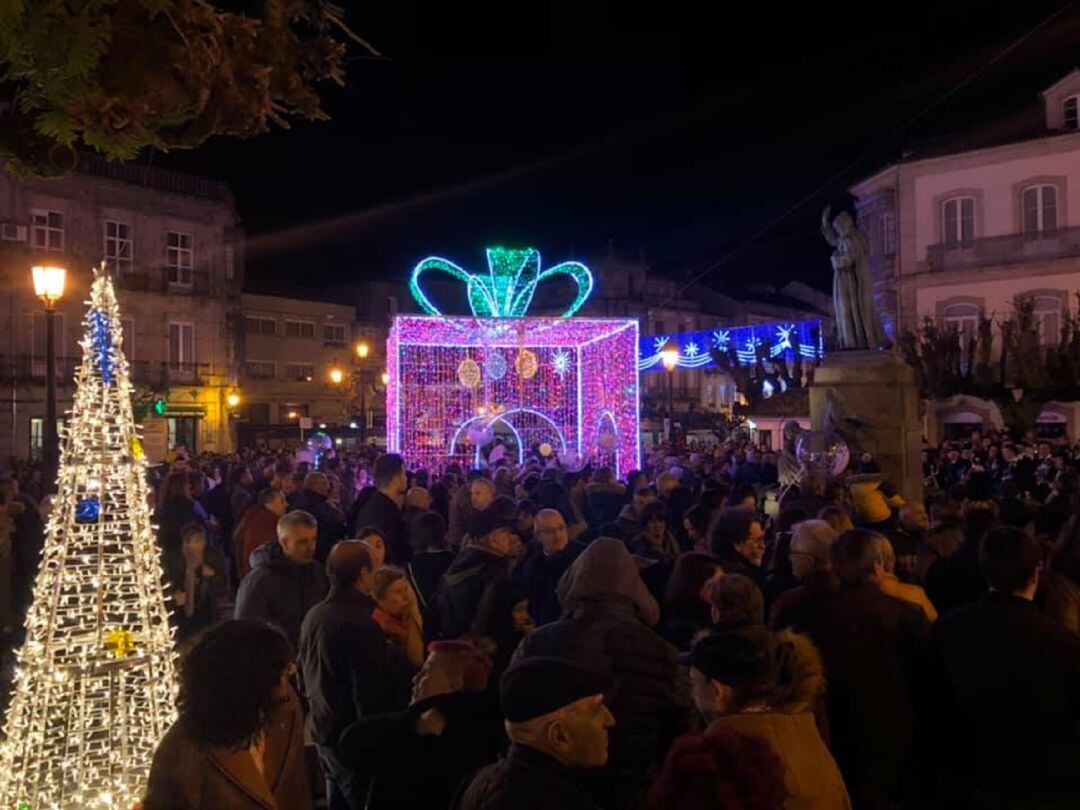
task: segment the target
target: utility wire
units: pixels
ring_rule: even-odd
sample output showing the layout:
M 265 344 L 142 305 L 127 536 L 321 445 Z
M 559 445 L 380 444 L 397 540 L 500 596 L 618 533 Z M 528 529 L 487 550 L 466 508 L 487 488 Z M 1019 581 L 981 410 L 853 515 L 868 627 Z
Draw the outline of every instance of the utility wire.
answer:
M 738 245 L 682 285 L 670 296 L 659 303 L 656 308 L 662 308 L 678 299 L 686 289 L 714 272 L 733 258 L 737 256 L 793 213 L 801 208 L 827 188 L 875 153 L 901 133 L 909 129 L 932 112 L 941 106 L 987 71 L 1076 4 L 1079 0 L 1070 0 L 961 80 L 946 92 L 830 176 Z

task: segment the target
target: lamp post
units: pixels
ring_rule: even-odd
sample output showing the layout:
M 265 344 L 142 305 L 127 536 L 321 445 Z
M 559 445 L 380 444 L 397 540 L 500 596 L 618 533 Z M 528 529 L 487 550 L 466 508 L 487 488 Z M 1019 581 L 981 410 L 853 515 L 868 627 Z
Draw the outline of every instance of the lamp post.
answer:
M 361 446 L 366 445 L 367 419 L 366 396 L 367 383 L 365 374 L 366 370 L 366 361 L 370 352 L 370 347 L 368 343 L 362 341 L 357 343 L 355 347 L 359 365 L 360 412 L 361 414 L 360 431 L 360 442 Z
M 42 482 L 44 490 L 51 493 L 55 491 L 59 452 L 57 428 L 57 413 L 55 379 L 56 374 L 55 361 L 55 329 L 56 305 L 63 295 L 66 282 L 66 268 L 55 266 L 33 266 L 32 273 L 35 294 L 45 304 L 46 340 L 46 411 L 43 435 L 43 461 L 44 465 Z
M 662 348 L 660 354 L 662 363 L 665 369 L 668 373 L 668 389 L 669 438 L 671 438 L 674 431 L 674 405 L 673 384 L 674 374 L 679 358 L 679 348 L 677 343 L 673 340 L 669 340 Z

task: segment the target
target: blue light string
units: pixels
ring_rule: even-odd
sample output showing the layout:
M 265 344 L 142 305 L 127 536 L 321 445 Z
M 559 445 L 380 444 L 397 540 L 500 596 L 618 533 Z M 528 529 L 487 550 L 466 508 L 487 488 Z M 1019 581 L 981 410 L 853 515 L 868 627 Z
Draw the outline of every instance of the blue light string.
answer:
M 681 333 L 673 335 L 646 335 L 639 338 L 639 371 L 663 371 L 661 352 L 664 346 L 671 340 L 680 348 L 676 367 L 687 369 L 707 368 L 717 366 L 709 350 L 715 348 L 726 354 L 733 347 L 739 365 L 751 365 L 756 361 L 757 347 L 766 347 L 766 356 L 771 359 L 795 357 L 796 344 L 800 357 L 813 360 L 825 358 L 820 319 L 791 322 L 782 322 Z
M 115 359 L 113 355 L 113 339 L 108 315 L 102 309 L 94 309 L 89 313 L 90 327 L 90 335 L 93 349 L 96 355 L 103 382 L 107 385 L 113 383 L 115 376 Z

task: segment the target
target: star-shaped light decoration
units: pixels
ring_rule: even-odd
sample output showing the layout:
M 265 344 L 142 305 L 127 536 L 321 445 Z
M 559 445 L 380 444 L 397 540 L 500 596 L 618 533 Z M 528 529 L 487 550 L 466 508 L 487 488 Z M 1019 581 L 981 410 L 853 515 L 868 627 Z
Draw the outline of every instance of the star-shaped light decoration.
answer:
M 697 357 L 700 353 L 700 348 L 696 342 L 691 341 L 684 346 L 684 354 L 688 357 L 692 358 Z
M 655 353 L 661 352 L 669 340 L 669 336 L 658 336 L 653 339 Z
M 771 349 L 770 354 L 775 357 L 785 351 L 793 348 L 791 341 L 791 335 L 795 329 L 795 324 L 777 325 L 777 341 Z
M 727 349 L 730 343 L 730 332 L 727 330 L 715 330 L 712 334 L 712 338 L 714 347 L 723 350 Z
M 106 646 L 110 653 L 116 658 L 121 658 L 129 656 L 135 652 L 135 645 L 133 633 L 123 628 L 118 627 L 110 631 L 106 636 Z
M 571 358 L 568 352 L 560 349 L 556 353 L 553 358 L 553 364 L 555 372 L 561 377 L 569 372 Z

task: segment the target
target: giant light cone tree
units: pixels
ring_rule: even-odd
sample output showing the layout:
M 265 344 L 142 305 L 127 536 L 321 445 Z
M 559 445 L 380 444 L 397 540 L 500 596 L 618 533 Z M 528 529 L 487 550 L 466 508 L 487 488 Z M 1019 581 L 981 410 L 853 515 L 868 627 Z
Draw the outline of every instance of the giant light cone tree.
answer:
M 73 412 L 62 438 L 58 490 L 47 525 L 43 557 L 26 623 L 26 640 L 18 655 L 14 694 L 5 724 L 7 738 L 0 748 L 0 808 L 7 810 L 48 810 L 59 808 L 132 808 L 144 791 L 153 751 L 174 718 L 176 682 L 162 571 L 152 526 L 145 460 L 134 423 L 127 361 L 121 351 L 121 320 L 111 280 L 103 270 L 95 273 L 84 330 Z

